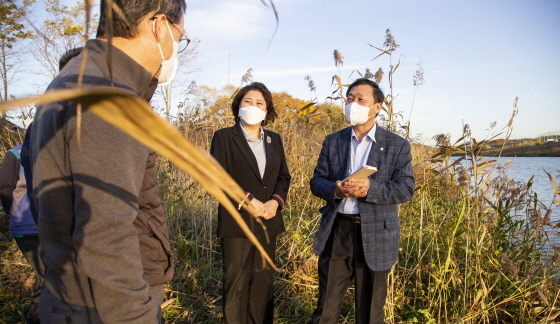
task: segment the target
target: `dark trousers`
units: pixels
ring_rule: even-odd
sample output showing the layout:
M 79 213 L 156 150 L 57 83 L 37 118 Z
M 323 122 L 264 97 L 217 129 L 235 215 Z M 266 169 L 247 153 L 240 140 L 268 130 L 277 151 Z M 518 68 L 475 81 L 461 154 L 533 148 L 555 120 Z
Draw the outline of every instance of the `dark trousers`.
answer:
M 20 250 L 29 264 L 30 264 L 35 271 L 36 275 L 29 309 L 26 320 L 30 323 L 35 323 L 39 321 L 39 308 L 40 298 L 44 281 L 45 266 L 42 261 L 39 254 L 40 245 L 38 236 L 26 236 L 20 237 L 15 237 L 15 240 Z
M 103 324 L 98 312 L 94 307 L 90 307 L 71 304 L 59 299 L 53 295 L 45 284 L 43 291 L 40 310 L 41 320 L 43 323 L 64 324 L 62 323 L 83 324 Z M 155 300 L 157 305 L 161 305 L 164 295 L 164 285 L 158 285 L 156 286 L 151 286 L 149 293 L 150 297 Z M 161 323 L 161 308 L 158 308 L 157 318 L 154 318 L 154 323 Z
M 225 324 L 256 324 L 273 323 L 274 302 L 273 295 L 273 269 L 265 262 L 257 248 L 247 238 L 223 238 L 221 242 L 223 261 L 223 305 Z M 272 236 L 268 244 L 265 239 L 259 241 L 273 261 L 275 257 L 276 236 Z
M 360 223 L 354 223 L 348 220 L 342 220 L 337 217 L 335 221 L 325 248 L 318 261 L 319 283 L 319 296 L 317 307 L 312 316 L 312 324 L 336 324 L 340 313 L 342 300 L 354 278 L 355 284 L 355 291 L 354 295 L 356 320 L 356 324 L 384 324 L 384 318 L 383 309 L 387 293 L 387 278 L 389 271 L 372 271 L 365 262 Z

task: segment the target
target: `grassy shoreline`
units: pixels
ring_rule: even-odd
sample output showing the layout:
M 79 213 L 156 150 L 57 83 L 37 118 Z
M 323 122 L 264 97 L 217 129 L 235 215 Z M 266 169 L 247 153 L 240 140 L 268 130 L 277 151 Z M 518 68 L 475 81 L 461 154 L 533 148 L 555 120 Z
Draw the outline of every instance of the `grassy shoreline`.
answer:
M 503 150 L 500 148 L 485 148 L 481 150 L 481 155 L 490 156 L 495 156 L 500 155 L 503 157 L 560 157 L 560 143 L 544 143 L 546 144 L 534 145 L 513 145 L 504 147 Z M 461 154 L 453 154 L 454 157 Z

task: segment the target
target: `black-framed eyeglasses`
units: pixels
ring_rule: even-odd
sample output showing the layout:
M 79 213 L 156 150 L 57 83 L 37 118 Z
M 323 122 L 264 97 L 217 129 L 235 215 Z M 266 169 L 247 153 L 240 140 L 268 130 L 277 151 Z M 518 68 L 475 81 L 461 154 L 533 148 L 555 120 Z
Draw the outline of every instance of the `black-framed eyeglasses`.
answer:
M 178 30 L 181 35 L 181 37 L 178 42 L 179 43 L 178 52 L 179 53 L 181 53 L 185 51 L 191 41 L 189 37 L 177 27 L 175 23 L 168 18 L 167 17 L 167 21 L 171 23 L 174 28 Z M 158 16 L 155 16 L 150 18 L 150 20 L 156 20 Z
M 181 37 L 178 42 L 179 42 L 178 54 L 179 53 L 181 53 L 185 51 L 191 41 L 189 37 L 177 27 L 175 23 L 168 19 L 168 20 L 173 26 L 181 35 Z

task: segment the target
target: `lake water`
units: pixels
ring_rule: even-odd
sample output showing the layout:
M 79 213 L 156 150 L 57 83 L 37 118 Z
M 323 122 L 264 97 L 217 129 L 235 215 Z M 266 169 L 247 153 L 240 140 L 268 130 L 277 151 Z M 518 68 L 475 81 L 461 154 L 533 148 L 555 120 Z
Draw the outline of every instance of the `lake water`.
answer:
M 545 170 L 555 178 L 557 183 L 560 183 L 560 178 L 556 178 L 556 177 L 560 175 L 560 157 L 501 157 L 498 162 L 503 165 L 506 161 L 511 161 L 511 167 L 506 170 L 506 174 L 514 180 L 526 183 L 533 175 L 533 191 L 537 193 L 538 197 L 545 205 L 549 206 L 554 197 L 554 190 L 551 182 L 544 170 Z M 554 205 L 551 219 L 554 223 L 560 221 L 560 205 Z
M 560 185 L 560 157 L 502 157 L 497 161 L 501 165 L 505 165 L 509 160 L 510 167 L 506 169 L 506 175 L 512 179 L 519 182 L 527 183 L 532 176 L 534 176 L 532 190 L 537 193 L 538 199 L 548 207 L 553 200 L 554 194 L 553 186 L 544 170 L 556 178 L 556 182 Z M 560 205 L 552 205 L 551 223 L 554 224 L 560 222 Z M 560 235 L 550 235 L 550 239 L 560 243 Z M 557 228 L 553 231 L 560 234 L 560 229 Z M 488 157 L 489 160 L 496 159 Z
M 501 157 L 498 162 L 503 165 L 507 160 L 511 161 L 511 167 L 506 170 L 506 174 L 511 178 L 517 181 L 526 182 L 534 175 L 533 184 L 533 191 L 537 193 L 538 199 L 548 207 L 554 199 L 554 191 L 553 186 L 545 170 L 555 178 L 556 182 L 560 184 L 560 157 Z M 560 223 L 560 205 L 552 205 L 551 223 L 554 224 Z M 560 228 L 552 229 L 553 233 L 550 237 L 552 241 L 560 242 Z

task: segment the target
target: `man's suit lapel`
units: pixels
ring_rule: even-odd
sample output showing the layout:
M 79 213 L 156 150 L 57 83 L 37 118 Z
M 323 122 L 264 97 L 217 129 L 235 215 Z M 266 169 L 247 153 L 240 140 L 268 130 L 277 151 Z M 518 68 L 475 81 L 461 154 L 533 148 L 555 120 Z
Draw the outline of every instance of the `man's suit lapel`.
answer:
M 247 161 L 247 163 L 255 174 L 257 178 L 262 180 L 258 167 L 257 161 L 249 145 L 241 128 L 242 127 L 239 122 L 233 128 L 233 139 L 240 151 Z M 241 165 L 239 167 L 241 171 L 245 166 Z
M 367 165 L 373 166 L 379 168 L 382 157 L 385 153 L 386 147 L 386 130 L 377 125 L 375 133 L 375 140 L 372 144 L 370 152 L 367 161 Z
M 336 177 L 340 180 L 344 179 L 347 175 L 348 169 L 348 164 L 350 159 L 350 155 L 351 149 L 350 151 L 352 129 L 353 128 L 349 127 L 343 130 L 342 130 L 336 142 L 337 147 L 335 148 L 338 153 L 338 158 L 340 167 L 338 176 Z

